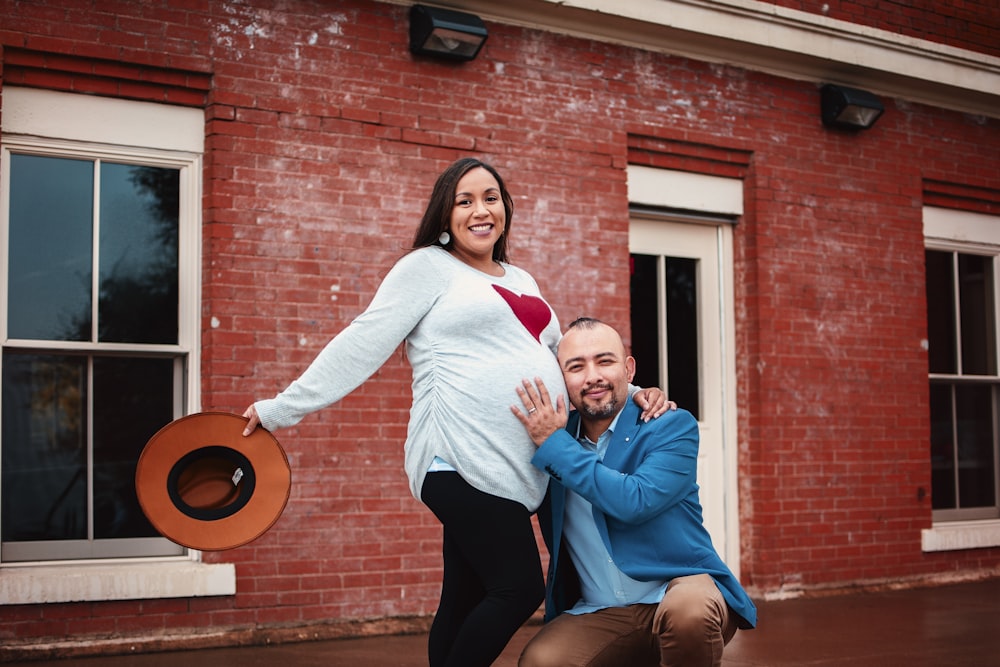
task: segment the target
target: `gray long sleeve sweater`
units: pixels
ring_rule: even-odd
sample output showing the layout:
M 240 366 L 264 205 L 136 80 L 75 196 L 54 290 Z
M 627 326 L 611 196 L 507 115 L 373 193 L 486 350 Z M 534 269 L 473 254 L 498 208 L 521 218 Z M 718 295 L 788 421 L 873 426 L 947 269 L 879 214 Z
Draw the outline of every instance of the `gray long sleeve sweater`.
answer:
M 413 495 L 419 499 L 425 473 L 436 455 L 449 463 L 476 489 L 521 503 L 534 512 L 544 496 L 548 477 L 529 463 L 536 450 L 520 422 L 511 413 L 508 406 L 521 404 L 514 390 L 524 378 L 542 377 L 553 398 L 566 392 L 555 354 L 561 331 L 555 314 L 541 297 L 534 279 L 524 270 L 504 263 L 505 276 L 493 277 L 471 268 L 440 247 L 428 247 L 407 254 L 390 270 L 367 309 L 327 344 L 305 372 L 277 397 L 255 403 L 262 425 L 270 430 L 291 426 L 308 414 L 343 398 L 372 375 L 404 340 L 413 375 L 413 397 L 403 461 Z

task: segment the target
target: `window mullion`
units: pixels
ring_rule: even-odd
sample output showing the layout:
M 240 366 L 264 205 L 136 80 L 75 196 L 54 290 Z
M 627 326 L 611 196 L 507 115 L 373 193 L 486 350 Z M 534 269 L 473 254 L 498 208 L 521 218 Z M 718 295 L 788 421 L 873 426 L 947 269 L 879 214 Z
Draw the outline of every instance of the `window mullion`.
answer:
M 952 383 L 949 388 L 951 417 L 951 427 L 952 433 L 951 440 L 953 444 L 951 455 L 952 455 L 953 495 L 952 506 L 956 509 L 961 509 L 960 504 L 960 462 L 957 403 L 957 385 Z
M 92 267 L 91 306 L 91 343 L 99 343 L 99 307 L 101 274 L 100 267 L 100 241 L 101 179 L 100 158 L 94 160 L 93 191 L 92 202 Z M 87 445 L 87 539 L 91 541 L 95 540 L 94 463 L 94 355 L 88 354 L 87 359 L 86 441 Z
M 95 159 L 93 183 L 94 190 L 92 200 L 93 204 L 92 219 L 92 286 L 91 309 L 91 342 L 98 342 L 100 283 L 101 279 L 100 264 L 100 206 L 101 178 L 100 159 Z
M 993 385 L 991 393 L 992 421 L 993 451 L 994 477 L 994 507 L 1000 510 L 1000 461 L 998 455 L 1000 452 L 1000 447 L 998 447 L 998 427 L 1000 427 L 1000 415 L 998 409 L 998 398 L 1000 398 L 1000 389 L 997 385 Z
M 662 390 L 669 393 L 669 373 L 667 324 L 668 326 L 667 296 L 666 292 L 667 286 L 666 257 L 661 254 L 657 256 L 657 295 L 658 323 L 660 358 L 660 377 Z
M 954 352 L 956 356 L 955 361 L 956 375 L 961 376 L 963 372 L 962 335 L 961 312 L 961 288 L 959 266 L 959 253 L 953 251 L 952 256 L 952 279 L 954 319 L 955 331 L 955 348 Z
M 187 358 L 183 356 L 179 356 L 174 358 L 174 385 L 173 408 L 173 418 L 177 419 L 185 415 L 186 408 L 186 386 L 185 382 Z
M 86 368 L 86 423 L 85 432 L 86 436 L 87 482 L 86 500 L 87 504 L 87 539 L 92 542 L 95 538 L 95 522 L 94 481 L 95 477 L 94 466 L 94 399 L 94 356 L 88 354 Z
M 992 315 L 993 321 L 989 323 L 992 329 L 993 362 L 993 366 L 992 370 L 994 375 L 1000 375 L 1000 342 L 1000 327 L 998 327 L 997 317 L 1000 312 L 1000 289 L 998 289 L 998 281 L 997 256 L 995 253 L 990 259 L 991 274 L 992 282 L 992 296 L 993 306 Z
M 994 506 L 1000 513 L 1000 404 L 1000 388 L 994 383 L 991 394 L 992 398 L 991 404 L 993 412 L 992 417 L 993 460 L 994 466 Z M 1000 331 L 997 320 L 1000 315 L 1000 288 L 998 288 L 998 272 L 997 268 L 998 258 L 994 254 L 991 258 L 993 289 L 993 320 L 992 325 L 994 333 L 993 337 L 994 355 L 994 360 L 1000 360 L 1000 336 L 996 332 Z M 1000 375 L 1000 363 L 995 362 L 994 372 Z

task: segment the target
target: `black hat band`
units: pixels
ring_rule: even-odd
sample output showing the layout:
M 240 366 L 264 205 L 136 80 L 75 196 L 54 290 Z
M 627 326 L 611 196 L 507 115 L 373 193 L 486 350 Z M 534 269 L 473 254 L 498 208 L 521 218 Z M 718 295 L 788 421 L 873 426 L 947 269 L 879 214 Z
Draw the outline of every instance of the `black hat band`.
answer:
M 167 477 L 167 492 L 175 507 L 190 518 L 203 521 L 214 521 L 226 518 L 235 514 L 245 507 L 251 498 L 255 488 L 256 478 L 253 467 L 248 458 L 238 451 L 225 446 L 207 446 L 189 452 L 174 464 Z M 193 506 L 184 500 L 182 487 L 190 481 L 192 466 L 196 465 L 201 469 L 210 469 L 216 479 L 227 477 L 232 486 L 231 492 L 214 499 L 209 506 Z

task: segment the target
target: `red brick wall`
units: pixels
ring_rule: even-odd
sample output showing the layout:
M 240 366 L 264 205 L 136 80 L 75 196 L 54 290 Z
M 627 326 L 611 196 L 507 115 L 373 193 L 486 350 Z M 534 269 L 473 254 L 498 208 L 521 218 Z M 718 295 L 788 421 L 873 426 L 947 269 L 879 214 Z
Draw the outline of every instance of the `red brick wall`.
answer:
M 361 311 L 390 264 L 408 246 L 435 176 L 452 158 L 469 153 L 485 156 L 502 170 L 515 197 L 513 260 L 533 273 L 564 322 L 586 313 L 628 326 L 627 167 L 628 161 L 744 178 L 747 210 L 735 231 L 743 580 L 758 595 L 789 587 L 818 588 L 998 567 L 1000 549 L 922 554 L 919 531 L 931 525 L 929 457 L 921 205 L 941 202 L 1000 215 L 1000 135 L 997 121 L 886 99 L 886 114 L 872 130 L 857 134 L 828 131 L 818 120 L 818 85 L 496 23 L 478 60 L 460 66 L 413 59 L 407 51 L 406 7 L 359 0 L 335 2 L 164 3 L 114 4 L 115 12 L 83 11 L 53 1 L 6 4 L 0 14 L 4 82 L 206 106 L 204 195 L 202 408 L 241 411 L 255 398 L 270 396 L 301 372 L 325 342 Z M 294 490 L 286 511 L 272 530 L 253 544 L 205 559 L 237 563 L 238 594 L 225 598 L 0 607 L 0 638 L 153 633 L 223 626 L 267 628 L 349 619 L 430 614 L 437 604 L 440 532 L 431 516 L 410 494 L 401 468 L 409 401 L 409 370 L 400 351 L 367 383 L 344 401 L 278 434 L 292 461 Z
M 917 38 L 1000 57 L 1000 5 L 994 0 L 967 0 L 944 2 L 940 0 L 763 0 L 778 6 L 790 8 Z

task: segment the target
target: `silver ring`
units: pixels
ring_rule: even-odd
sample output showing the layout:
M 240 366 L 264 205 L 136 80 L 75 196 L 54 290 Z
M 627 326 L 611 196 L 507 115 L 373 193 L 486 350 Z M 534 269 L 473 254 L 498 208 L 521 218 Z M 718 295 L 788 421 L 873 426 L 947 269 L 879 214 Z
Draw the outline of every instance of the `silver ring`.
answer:
M 537 408 L 533 407 L 527 411 L 529 415 L 537 411 Z

